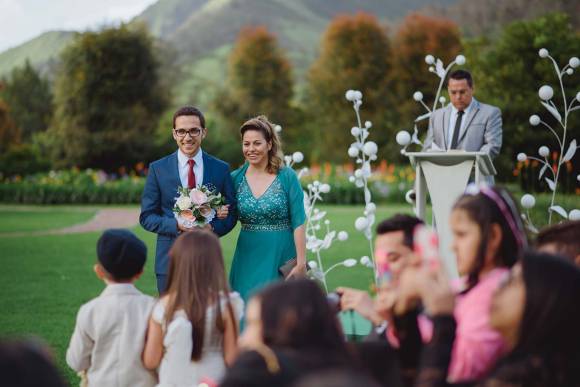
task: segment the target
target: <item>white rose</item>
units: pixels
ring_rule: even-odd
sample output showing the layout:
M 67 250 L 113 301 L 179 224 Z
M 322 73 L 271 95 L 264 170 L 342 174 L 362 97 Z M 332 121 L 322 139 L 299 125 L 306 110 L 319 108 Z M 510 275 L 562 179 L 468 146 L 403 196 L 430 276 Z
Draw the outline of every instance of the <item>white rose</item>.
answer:
M 187 196 L 180 196 L 177 200 L 176 202 L 177 206 L 181 211 L 186 210 L 191 208 L 192 204 L 192 203 L 191 199 Z

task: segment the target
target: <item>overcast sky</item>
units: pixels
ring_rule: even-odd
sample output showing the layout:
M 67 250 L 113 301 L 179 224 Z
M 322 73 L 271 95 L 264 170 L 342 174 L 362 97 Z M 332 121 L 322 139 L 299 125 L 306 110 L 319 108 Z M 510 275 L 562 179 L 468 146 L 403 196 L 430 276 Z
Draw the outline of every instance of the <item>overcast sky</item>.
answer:
M 129 20 L 140 13 L 151 4 L 158 0 L 0 0 L 0 52 L 25 42 L 47 31 L 54 30 L 82 30 L 95 28 L 107 24 Z

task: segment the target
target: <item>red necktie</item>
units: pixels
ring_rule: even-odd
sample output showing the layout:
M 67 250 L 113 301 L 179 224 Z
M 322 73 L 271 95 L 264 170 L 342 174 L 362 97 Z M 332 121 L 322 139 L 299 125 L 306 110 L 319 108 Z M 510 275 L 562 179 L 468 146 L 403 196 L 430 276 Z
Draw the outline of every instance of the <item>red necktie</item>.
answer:
M 195 188 L 196 186 L 196 180 L 193 168 L 194 168 L 195 162 L 193 159 L 189 159 L 188 162 L 189 166 L 188 177 L 188 188 L 191 189 Z

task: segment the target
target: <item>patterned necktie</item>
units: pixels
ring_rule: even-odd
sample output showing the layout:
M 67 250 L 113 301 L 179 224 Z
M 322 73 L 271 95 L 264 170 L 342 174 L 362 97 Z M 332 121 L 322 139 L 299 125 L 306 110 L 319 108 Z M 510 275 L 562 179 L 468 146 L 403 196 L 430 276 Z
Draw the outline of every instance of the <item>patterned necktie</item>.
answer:
M 193 159 L 189 159 L 188 162 L 189 166 L 188 175 L 188 188 L 191 189 L 195 188 L 196 186 L 196 180 L 193 167 L 194 169 L 195 162 Z
M 457 147 L 458 139 L 461 126 L 462 118 L 464 111 L 458 111 L 454 130 L 451 144 L 450 149 L 456 149 Z

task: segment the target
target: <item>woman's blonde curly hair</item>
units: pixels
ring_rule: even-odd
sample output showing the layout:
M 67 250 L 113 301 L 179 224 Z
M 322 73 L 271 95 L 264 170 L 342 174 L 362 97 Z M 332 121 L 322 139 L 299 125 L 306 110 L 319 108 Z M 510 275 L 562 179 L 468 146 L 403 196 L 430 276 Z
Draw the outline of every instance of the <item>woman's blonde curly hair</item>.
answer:
M 267 142 L 271 144 L 271 148 L 268 153 L 268 163 L 266 170 L 270 173 L 276 174 L 281 169 L 283 164 L 281 142 L 279 137 L 273 125 L 264 114 L 247 120 L 240 128 L 240 132 L 242 139 L 245 132 L 249 130 L 255 130 L 262 133 Z

